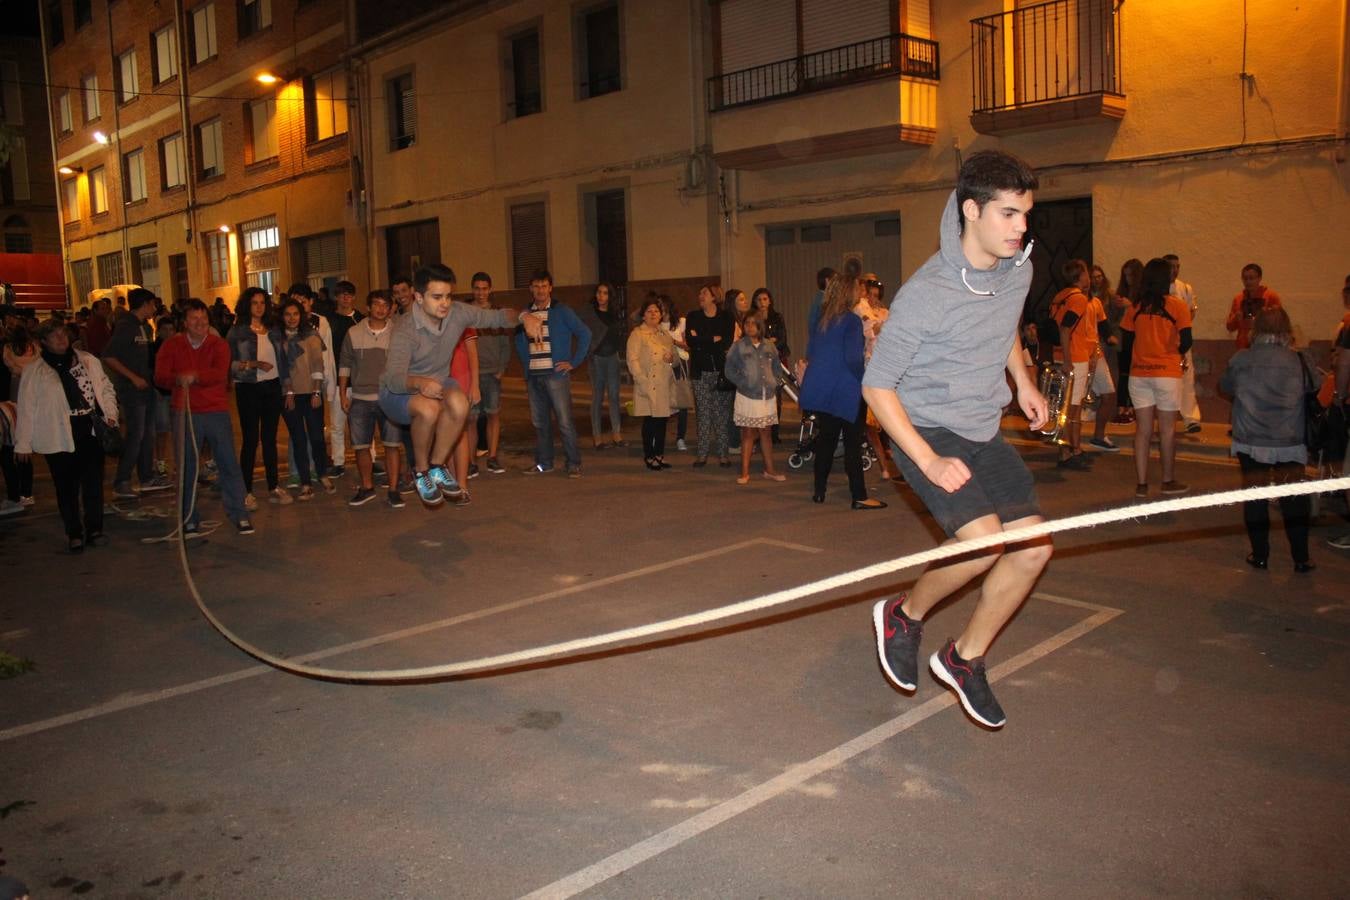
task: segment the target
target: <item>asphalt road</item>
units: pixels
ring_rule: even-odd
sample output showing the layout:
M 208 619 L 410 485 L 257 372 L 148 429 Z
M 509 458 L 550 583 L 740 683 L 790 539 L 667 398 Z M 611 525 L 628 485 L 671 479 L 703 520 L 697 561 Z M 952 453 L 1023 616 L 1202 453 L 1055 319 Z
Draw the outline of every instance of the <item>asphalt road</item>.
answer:
M 869 604 L 914 576 L 868 581 L 769 613 L 632 647 L 470 679 L 395 686 L 331 684 L 278 673 L 241 654 L 214 632 L 191 605 L 173 546 L 138 543 L 167 529 L 165 520 L 110 522 L 111 545 L 73 558 L 59 553 L 59 525 L 39 513 L 0 523 L 0 650 L 34 661 L 34 670 L 0 682 L 0 872 L 25 879 L 38 897 L 520 897 L 862 897 L 930 895 L 1345 897 L 1350 891 L 1344 841 L 1350 822 L 1350 557 L 1322 544 L 1337 527 L 1328 516 L 1314 530 L 1316 573 L 1295 576 L 1277 527 L 1270 572 L 1248 569 L 1239 509 L 1221 508 L 1065 534 L 1037 591 L 994 646 L 989 663 L 1010 722 L 997 734 L 974 727 L 926 673 L 913 698 L 889 688 L 876 665 Z M 585 452 L 585 478 L 524 477 L 526 428 L 517 420 L 508 427 L 510 474 L 477 478 L 468 508 L 347 508 L 344 493 L 284 508 L 262 505 L 249 538 L 222 529 L 189 554 L 209 606 L 247 639 L 280 654 L 322 653 L 323 665 L 356 669 L 422 666 L 542 645 L 712 608 L 931 546 L 937 531 L 905 491 L 868 476 L 886 511 L 852 512 L 840 471 L 825 506 L 812 505 L 807 474 L 737 488 L 733 471 L 713 467 L 649 473 L 637 449 Z M 1129 457 L 1101 458 L 1092 473 L 1061 474 L 1044 448 L 1023 447 L 1050 517 L 1127 504 L 1133 483 Z M 1179 475 L 1203 492 L 1237 487 L 1236 470 L 1220 459 L 1184 461 Z M 928 625 L 926 647 L 960 630 L 973 602 L 968 596 L 939 610 Z

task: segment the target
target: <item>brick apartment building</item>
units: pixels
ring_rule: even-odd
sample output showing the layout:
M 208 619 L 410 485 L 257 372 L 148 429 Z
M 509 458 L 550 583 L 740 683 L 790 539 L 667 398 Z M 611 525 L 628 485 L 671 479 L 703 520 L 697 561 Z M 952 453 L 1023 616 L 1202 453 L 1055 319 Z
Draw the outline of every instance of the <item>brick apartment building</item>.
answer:
M 31 37 L 21 27 L 7 28 L 8 33 L 0 37 L 0 126 L 5 127 L 9 159 L 0 169 L 0 253 L 21 254 L 56 254 L 60 252 L 59 223 L 53 179 L 45 95 L 42 82 L 42 51 L 34 19 Z M 6 273 L 2 280 L 13 281 Z
M 343 0 L 208 0 L 197 4 L 147 3 L 136 0 L 41 0 L 64 237 L 72 301 L 83 306 L 91 289 L 136 282 L 167 298 L 222 296 L 230 305 L 249 284 L 274 289 L 299 279 L 318 286 L 351 276 L 364 282 L 366 269 L 352 179 L 348 78 L 341 59 L 346 46 Z

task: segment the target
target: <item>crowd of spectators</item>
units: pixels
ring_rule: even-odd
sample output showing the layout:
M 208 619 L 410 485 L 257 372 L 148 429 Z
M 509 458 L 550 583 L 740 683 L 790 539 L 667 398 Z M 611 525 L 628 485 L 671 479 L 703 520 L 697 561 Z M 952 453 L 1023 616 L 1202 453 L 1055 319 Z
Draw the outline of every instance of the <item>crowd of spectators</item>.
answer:
M 693 467 L 740 462 L 737 484 L 749 484 L 755 454 L 768 481 L 786 480 L 774 464 L 784 384 L 800 378 L 800 407 L 815 418 L 815 452 L 811 497 L 822 504 L 839 446 L 853 509 L 884 509 L 864 483 L 862 457 L 867 442 L 884 478 L 902 480 L 861 394 L 862 374 L 888 313 L 882 283 L 850 259 L 842 272 L 822 268 L 808 315 L 808 347 L 794 358 L 771 292 L 701 287 L 696 308 L 681 313 L 667 295 L 650 293 L 625 316 L 610 285 L 600 284 L 582 310 L 554 302 L 552 276 L 541 270 L 530 281 L 530 303 L 521 311 L 495 309 L 490 275 L 476 272 L 462 300 L 453 270 L 434 265 L 368 294 L 360 311 L 355 284 L 342 280 L 330 292 L 300 282 L 274 298 L 259 286 L 245 289 L 235 307 L 188 298 L 169 307 L 143 288 L 41 321 L 32 311 L 3 308 L 4 382 L 0 389 L 0 459 L 6 490 L 0 516 L 18 515 L 35 505 L 32 455 L 44 456 L 71 552 L 104 543 L 104 431 L 120 428 L 123 438 L 110 485 L 114 503 L 172 489 L 176 476 L 218 489 L 226 517 L 239 533 L 251 534 L 260 496 L 279 506 L 337 492 L 344 476 L 349 435 L 356 469 L 349 506 L 362 506 L 380 497 L 396 509 L 414 492 L 426 506 L 470 504 L 469 480 L 507 472 L 500 459 L 502 379 L 514 351 L 523 369 L 535 445 L 527 475 L 554 472 L 556 430 L 568 477 L 581 478 L 582 462 L 572 405 L 572 376 L 585 363 L 590 368 L 592 449 L 625 448 L 623 415 L 639 417 L 643 464 L 652 471 L 671 469 L 665 443 L 673 418 L 677 450 L 693 449 Z M 1190 350 L 1198 294 L 1179 277 L 1180 260 L 1171 256 L 1125 262 L 1114 288 L 1103 267 L 1071 259 L 1059 269 L 1065 288 L 1024 318 L 1026 362 L 1074 375 L 1068 429 L 1061 439 L 1060 468 L 1086 471 L 1097 453 L 1118 452 L 1105 426 L 1134 423 L 1135 497 L 1149 496 L 1149 457 L 1156 428 L 1164 495 L 1189 490 L 1175 475 L 1176 435 L 1201 428 Z M 1234 403 L 1232 447 L 1248 483 L 1301 478 L 1303 398 L 1317 360 L 1303 359 L 1295 380 L 1290 317 L 1254 262 L 1245 266 L 1225 323 L 1239 350 L 1219 384 Z M 1337 329 L 1326 402 L 1342 404 L 1350 368 L 1350 311 Z M 1295 565 L 1309 571 L 1306 503 L 1283 504 Z M 1254 566 L 1264 569 L 1269 553 L 1265 505 L 1246 509 Z M 203 534 L 196 487 L 182 497 L 185 537 Z M 178 422 L 193 437 L 179 460 L 171 436 Z M 289 463 L 283 472 L 277 439 L 284 421 Z M 633 399 L 625 412 L 619 393 L 626 369 Z M 1095 405 L 1092 437 L 1082 439 L 1086 406 Z M 259 444 L 265 490 L 254 493 Z M 690 413 L 698 424 L 693 447 L 685 442 Z M 1350 277 L 1342 296 L 1350 309 Z

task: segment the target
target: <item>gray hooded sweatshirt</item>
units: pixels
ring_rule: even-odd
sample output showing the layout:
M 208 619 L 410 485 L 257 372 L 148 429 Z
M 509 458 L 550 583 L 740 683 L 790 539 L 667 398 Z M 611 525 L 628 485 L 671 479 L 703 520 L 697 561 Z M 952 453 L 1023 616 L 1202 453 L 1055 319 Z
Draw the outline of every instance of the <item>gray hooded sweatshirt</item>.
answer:
M 1031 281 L 1030 244 L 1014 259 L 1002 259 L 992 270 L 976 270 L 965 257 L 960 243 L 955 192 L 950 194 L 940 226 L 940 249 L 897 291 L 863 377 L 863 386 L 895 390 L 915 427 L 942 427 L 973 441 L 988 441 L 998 433 L 1002 411 L 1012 397 L 1004 374 Z

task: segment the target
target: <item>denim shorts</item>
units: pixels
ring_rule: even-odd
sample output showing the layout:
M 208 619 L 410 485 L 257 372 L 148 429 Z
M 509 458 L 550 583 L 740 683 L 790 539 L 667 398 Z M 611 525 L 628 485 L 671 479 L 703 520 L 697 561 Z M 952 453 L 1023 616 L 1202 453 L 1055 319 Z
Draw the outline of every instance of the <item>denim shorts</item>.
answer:
M 481 397 L 480 403 L 475 406 L 473 412 L 491 415 L 500 412 L 501 392 L 501 382 L 499 376 L 488 374 L 479 374 L 479 385 Z
M 379 402 L 375 400 L 354 399 L 351 402 L 348 414 L 348 424 L 351 432 L 353 450 L 367 449 L 371 446 L 378 425 L 381 441 L 384 446 L 401 447 L 401 434 L 399 426 L 392 422 L 380 407 Z
M 407 426 L 411 424 L 411 416 L 409 408 L 409 401 L 418 393 L 399 394 L 388 391 L 385 387 L 380 386 L 378 404 L 389 420 L 398 425 Z M 443 389 L 447 392 L 452 389 L 462 390 L 456 380 L 448 376 L 444 376 L 440 379 Z
M 939 456 L 960 458 L 971 470 L 971 477 L 957 492 L 949 493 L 929 480 L 907 455 L 893 445 L 893 455 L 907 483 L 920 498 L 946 534 L 951 537 L 962 527 L 979 518 L 993 514 L 1004 524 L 1040 514 L 1033 478 L 1018 453 L 997 434 L 989 441 L 973 441 L 940 427 L 918 427 L 917 431 Z

